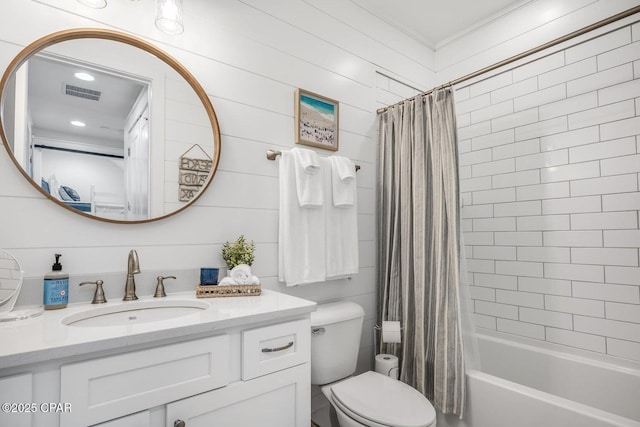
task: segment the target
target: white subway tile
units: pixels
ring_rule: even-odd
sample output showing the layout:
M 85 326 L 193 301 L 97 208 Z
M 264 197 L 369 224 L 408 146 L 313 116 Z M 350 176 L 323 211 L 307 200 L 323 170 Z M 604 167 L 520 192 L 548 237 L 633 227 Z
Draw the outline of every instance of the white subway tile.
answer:
M 582 214 L 575 214 L 571 215 L 571 230 L 591 230 L 614 229 L 638 229 L 638 221 L 636 212 L 631 211 L 629 212 L 592 213 Z
M 494 235 L 495 241 L 495 245 L 520 246 L 542 246 L 542 232 L 496 232 Z
M 495 273 L 494 264 L 494 260 L 487 260 L 467 259 L 466 263 L 468 271 L 474 273 L 478 272 L 479 273 Z
M 537 91 L 537 77 L 531 77 L 531 78 L 494 90 L 491 94 L 491 100 L 492 104 L 496 104 L 506 100 L 510 100 L 517 97 L 533 92 Z
M 633 42 L 640 41 L 640 23 L 636 23 L 631 26 L 632 36 L 632 40 Z
M 456 102 L 455 106 L 456 114 L 462 114 L 469 113 L 473 111 L 481 109 L 491 105 L 490 94 L 485 94 L 483 95 L 465 99 L 466 100 L 458 100 L 457 95 L 458 92 L 456 90 Z
M 545 330 L 544 326 L 523 322 L 501 318 L 497 320 L 497 330 L 503 332 L 540 340 L 545 340 Z
M 540 183 L 540 174 L 538 170 L 534 169 L 519 172 L 496 175 L 492 176 L 492 184 L 493 188 L 503 188 L 517 186 L 531 185 Z
M 462 128 L 458 128 L 458 139 L 470 139 L 481 135 L 485 135 L 491 133 L 491 121 L 485 121 Z
M 560 247 L 517 247 L 517 260 L 522 261 L 548 262 L 563 263 L 571 263 L 570 252 L 570 248 Z
M 477 164 L 472 165 L 472 176 L 475 177 L 484 176 L 488 176 L 498 174 L 507 173 L 515 171 L 515 159 L 504 159 L 495 161 Z
M 635 61 L 633 62 L 634 70 L 634 79 L 640 78 L 640 59 L 639 61 Z
M 578 147 L 569 148 L 569 163 L 575 163 L 593 160 L 602 159 L 628 155 L 632 154 L 636 152 L 636 142 L 634 137 L 626 138 L 610 141 L 585 145 Z
M 519 319 L 522 321 L 565 329 L 572 329 L 572 315 L 565 313 L 548 311 L 544 310 L 523 307 L 519 309 Z
M 606 279 L 607 283 L 625 284 L 632 285 L 636 285 L 640 286 L 640 268 L 632 267 L 622 267 L 606 266 L 605 269 Z
M 620 175 L 597 178 L 593 178 L 574 181 L 570 182 L 571 196 L 581 196 L 602 194 L 606 194 L 638 191 L 638 184 L 636 175 L 631 174 L 629 175 Z
M 541 201 L 534 201 L 520 202 L 502 203 L 493 205 L 495 217 L 515 216 L 536 215 L 540 215 L 542 211 L 541 205 Z
M 604 236 L 604 247 L 627 247 L 636 248 L 640 247 L 640 230 L 606 230 L 603 232 Z
M 458 149 L 459 153 L 466 153 L 472 151 L 471 146 L 471 140 L 460 140 L 462 141 L 458 141 Z
M 543 216 L 523 216 L 517 218 L 517 230 L 520 231 L 553 230 L 569 230 L 570 226 L 569 219 L 569 215 L 547 215 Z
M 511 276 L 491 274 L 475 273 L 474 276 L 474 282 L 475 286 L 489 287 L 491 288 L 517 290 L 517 277 Z
M 603 124 L 600 126 L 601 140 L 609 140 L 621 138 L 629 136 L 636 136 L 640 127 L 640 116 Z
M 585 110 L 597 107 L 598 105 L 598 96 L 597 92 L 594 91 L 577 96 L 570 97 L 562 100 L 547 104 L 539 107 L 540 119 L 544 120 Z
M 496 118 L 505 116 L 513 113 L 513 100 L 508 100 L 497 104 L 493 105 L 471 112 L 471 124 L 476 123 Z
M 564 149 L 565 150 L 558 150 L 546 152 L 524 156 L 516 158 L 515 166 L 518 171 L 531 169 L 535 169 L 568 164 L 568 150 Z
M 578 163 L 561 166 L 556 166 L 544 168 L 540 171 L 541 183 L 564 181 L 596 177 L 600 176 L 600 164 L 597 160 L 590 162 Z
M 459 166 L 467 166 L 480 163 L 491 161 L 492 155 L 490 148 L 485 150 L 475 151 L 469 153 L 459 154 Z
M 542 214 L 545 215 L 555 214 L 572 213 L 595 212 L 600 212 L 601 208 L 601 196 L 588 196 L 584 197 L 575 197 L 560 199 L 542 200 Z
M 544 300 L 544 306 L 546 310 L 557 311 L 595 317 L 604 317 L 604 302 L 593 300 L 559 296 L 545 295 Z
M 548 151 L 577 146 L 598 142 L 600 139 L 599 126 L 593 126 L 595 127 L 581 129 L 548 136 L 541 138 L 541 151 Z
M 495 272 L 498 274 L 533 277 L 543 277 L 544 271 L 543 264 L 538 262 L 512 261 L 505 261 L 497 260 L 495 263 Z
M 512 84 L 512 75 L 511 71 L 508 71 L 474 84 L 470 88 L 470 96 L 474 97 L 484 93 L 490 92 L 494 90 Z
M 562 51 L 557 53 L 547 56 L 519 67 L 513 70 L 513 81 L 520 81 L 561 67 L 565 65 L 564 52 Z
M 494 302 L 496 301 L 495 294 L 495 289 L 476 286 L 469 286 L 469 291 L 470 297 L 475 300 L 480 300 Z
M 623 321 L 636 323 L 640 323 L 640 305 L 636 304 L 625 304 L 613 302 L 606 302 L 606 317 L 610 319 Z M 500 302 L 497 296 L 496 294 L 496 300 Z M 640 335 L 638 340 L 640 343 Z
M 603 176 L 612 175 L 618 175 L 628 173 L 636 173 L 640 172 L 640 154 L 618 157 L 609 159 L 605 159 L 600 162 Z
M 515 139 L 515 134 L 513 129 L 509 129 L 499 132 L 495 132 L 490 134 L 472 139 L 472 148 L 474 151 L 493 147 L 512 143 Z
M 546 339 L 547 341 L 572 347 L 579 348 L 602 353 L 605 353 L 606 349 L 606 341 L 604 337 L 583 333 L 561 329 L 551 328 L 553 327 L 546 327 Z
M 604 301 L 610 301 L 640 304 L 640 288 L 637 286 L 617 285 L 605 283 L 605 284 L 586 282 L 582 282 L 574 281 L 572 284 L 573 296 L 581 298 L 585 298 Z M 605 268 L 605 280 L 608 280 L 607 268 Z
M 544 277 L 549 278 L 584 281 L 604 282 L 604 266 L 571 264 L 564 264 L 546 263 L 544 266 Z
M 469 99 L 470 89 L 469 91 L 469 86 L 464 87 L 459 89 L 455 89 L 454 87 L 455 94 L 456 106 L 456 111 L 457 109 L 457 102 Z
M 633 68 L 631 63 L 596 73 L 574 80 L 567 82 L 567 95 L 572 96 L 591 91 L 596 90 L 633 79 Z
M 566 63 L 572 63 L 616 48 L 631 42 L 631 32 L 629 27 L 625 27 L 572 47 L 565 50 Z
M 566 98 L 566 84 L 564 83 L 558 85 L 552 86 L 514 99 L 514 111 L 519 111 L 538 106 Z
M 569 196 L 569 182 L 558 182 L 560 183 L 555 183 L 535 185 L 520 187 L 517 188 L 517 201 L 545 199 L 560 198 L 564 198 Z
M 461 218 L 474 218 L 493 217 L 493 205 L 467 205 L 461 209 Z
M 546 294 L 570 296 L 571 294 L 571 281 L 563 280 L 539 278 L 518 277 L 518 290 L 529 292 L 534 292 Z
M 470 113 L 464 113 L 466 114 L 458 115 L 456 118 L 456 124 L 457 128 L 462 128 L 471 125 L 471 118 Z
M 615 356 L 633 360 L 640 361 L 640 343 L 623 340 L 619 340 L 611 338 L 607 338 L 607 354 Z
M 516 141 L 520 141 L 533 138 L 546 136 L 560 133 L 568 130 L 567 117 L 563 116 L 547 120 L 535 122 L 531 124 L 515 128 L 515 135 Z
M 524 125 L 538 122 L 538 108 L 533 108 L 531 109 L 521 111 L 491 120 L 491 126 L 492 132 L 495 132 L 507 129 L 515 128 Z
M 496 203 L 516 201 L 516 195 L 515 188 L 507 188 L 503 189 L 488 190 L 473 192 L 473 200 L 474 204 Z
M 640 210 L 640 192 L 635 192 L 633 193 L 627 193 L 606 195 L 602 196 L 603 210 L 606 211 L 638 210 Z
M 574 318 L 574 331 L 582 332 L 609 337 L 635 341 L 640 340 L 640 324 L 617 321 L 608 319 L 603 319 L 592 317 L 586 317 L 575 315 Z
M 587 127 L 620 120 L 635 116 L 635 107 L 633 99 L 603 106 L 572 114 L 568 116 L 568 121 L 569 129 L 573 130 L 574 129 Z
M 496 317 L 490 316 L 485 315 L 477 313 L 473 313 L 473 318 L 474 324 L 478 327 L 492 330 L 496 330 Z
M 622 64 L 626 64 L 638 59 L 640 59 L 640 42 L 635 42 L 607 52 L 603 53 L 597 56 L 598 68 L 600 70 L 608 69 Z
M 516 223 L 515 218 L 511 217 L 505 217 L 503 218 L 486 218 L 474 219 L 473 222 L 474 231 L 516 231 Z
M 492 232 L 464 232 L 464 243 L 468 245 L 493 245 L 494 240 L 494 236 Z
M 492 149 L 493 159 L 496 160 L 507 158 L 511 158 L 540 152 L 540 138 L 534 138 L 534 139 L 522 141 L 501 146 L 495 147 Z
M 543 295 L 535 293 L 514 291 L 510 290 L 496 290 L 496 302 L 502 303 L 526 307 L 537 308 L 543 309 L 544 305 Z
M 507 260 L 516 260 L 516 247 L 500 246 L 474 246 L 474 258 L 479 259 Z
M 461 191 L 460 196 L 460 202 L 462 207 L 470 205 L 472 205 L 472 193 L 462 193 Z
M 472 219 L 461 219 L 461 230 L 464 232 L 469 232 L 473 231 L 472 224 L 473 224 Z
M 542 74 L 538 76 L 539 89 L 541 89 L 559 84 L 564 82 L 571 81 L 596 72 L 597 70 L 596 57 L 592 57 L 572 64 L 567 65 L 557 69 Z
M 515 306 L 502 304 L 484 301 L 475 301 L 475 312 L 481 314 L 490 315 L 503 318 L 518 319 L 518 307 Z
M 598 90 L 598 100 L 600 105 L 604 105 L 634 98 L 640 96 L 640 80 L 632 80 Z
M 618 266 L 638 266 L 638 249 L 604 248 L 571 248 L 571 262 L 577 264 L 605 265 Z
M 603 239 L 601 231 L 547 231 L 543 233 L 544 245 L 546 246 L 577 247 L 603 247 Z
M 471 166 L 460 166 L 460 164 L 458 170 L 459 178 L 462 179 L 467 179 L 471 178 Z
M 492 189 L 492 180 L 490 176 L 483 176 L 485 177 L 480 177 L 468 179 L 460 179 L 460 191 L 463 192 Z

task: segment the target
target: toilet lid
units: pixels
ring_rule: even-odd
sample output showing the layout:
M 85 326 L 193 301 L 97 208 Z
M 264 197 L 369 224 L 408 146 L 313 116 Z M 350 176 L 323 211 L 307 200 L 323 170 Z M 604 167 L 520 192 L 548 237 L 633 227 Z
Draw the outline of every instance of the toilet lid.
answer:
M 331 387 L 333 398 L 345 408 L 362 418 L 370 420 L 378 424 L 399 427 L 427 427 L 434 423 L 436 416 L 435 410 L 429 401 L 420 392 L 404 383 L 373 371 L 370 371 L 339 383 Z

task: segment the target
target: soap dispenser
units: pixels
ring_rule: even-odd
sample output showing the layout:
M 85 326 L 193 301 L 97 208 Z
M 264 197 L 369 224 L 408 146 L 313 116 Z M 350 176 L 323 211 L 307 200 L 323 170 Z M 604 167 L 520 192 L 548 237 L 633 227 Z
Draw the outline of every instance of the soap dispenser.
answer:
M 56 260 L 52 267 L 52 271 L 48 273 L 44 277 L 44 293 L 43 300 L 44 308 L 48 310 L 65 308 L 68 303 L 69 275 L 62 271 L 62 266 L 59 261 L 61 254 L 55 254 Z

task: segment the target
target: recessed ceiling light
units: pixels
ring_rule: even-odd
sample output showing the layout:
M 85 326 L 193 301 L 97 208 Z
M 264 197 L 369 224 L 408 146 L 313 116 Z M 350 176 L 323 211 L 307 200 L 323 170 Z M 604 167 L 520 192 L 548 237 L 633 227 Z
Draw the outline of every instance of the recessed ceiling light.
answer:
M 70 124 L 77 127 L 84 127 L 87 125 L 84 122 L 76 120 L 72 120 L 71 122 L 70 120 Z
M 73 75 L 77 78 L 84 81 L 94 81 L 95 79 L 91 74 L 84 72 L 78 72 Z

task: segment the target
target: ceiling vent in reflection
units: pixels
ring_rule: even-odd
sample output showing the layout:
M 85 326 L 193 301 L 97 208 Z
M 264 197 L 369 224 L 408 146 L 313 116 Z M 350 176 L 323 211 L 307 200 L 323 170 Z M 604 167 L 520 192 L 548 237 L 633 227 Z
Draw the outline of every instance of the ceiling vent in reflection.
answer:
M 84 88 L 77 86 L 69 84 L 65 84 L 65 94 L 68 95 L 95 101 L 99 101 L 101 96 L 101 92 L 95 90 Z

